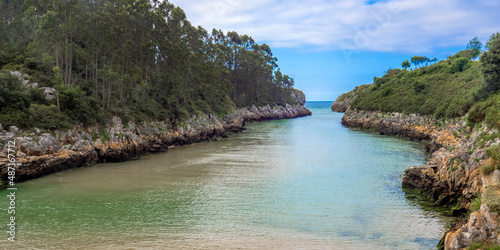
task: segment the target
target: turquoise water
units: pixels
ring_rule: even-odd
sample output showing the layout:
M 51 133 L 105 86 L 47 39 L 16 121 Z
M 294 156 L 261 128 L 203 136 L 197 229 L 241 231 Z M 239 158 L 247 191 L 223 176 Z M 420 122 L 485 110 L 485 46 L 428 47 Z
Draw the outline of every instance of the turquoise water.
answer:
M 0 240 L 6 249 L 57 249 L 177 249 L 181 248 L 194 249 L 393 249 L 434 249 L 450 219 L 434 211 L 425 211 L 413 200 L 408 200 L 401 189 L 401 176 L 408 167 L 425 163 L 427 156 L 421 143 L 399 138 L 351 130 L 340 125 L 341 114 L 329 111 L 330 102 L 312 102 L 307 104 L 313 113 L 310 117 L 247 124 L 246 131 L 215 142 L 208 142 L 175 148 L 165 153 L 143 156 L 140 160 L 99 165 L 65 171 L 17 185 L 17 241 L 14 245 L 6 241 L 7 233 Z M 2 198 L 2 219 L 6 220 L 7 199 Z M 1 191 L 1 197 L 5 197 L 7 191 Z

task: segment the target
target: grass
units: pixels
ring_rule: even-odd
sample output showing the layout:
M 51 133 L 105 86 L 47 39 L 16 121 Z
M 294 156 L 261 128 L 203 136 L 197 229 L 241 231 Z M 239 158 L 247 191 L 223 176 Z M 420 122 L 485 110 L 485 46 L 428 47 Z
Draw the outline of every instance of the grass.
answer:
M 478 61 L 469 61 L 470 67 L 461 72 L 452 72 L 448 69 L 455 59 L 448 59 L 427 67 L 420 68 L 412 71 L 400 70 L 387 74 L 380 78 L 375 78 L 373 84 L 367 86 L 362 84 L 364 91 L 351 92 L 350 96 L 357 96 L 354 100 L 352 106 L 359 109 L 386 112 L 402 112 L 406 114 L 414 113 L 427 116 L 428 108 L 435 118 L 452 118 L 465 115 L 467 109 L 475 103 L 475 98 L 485 85 Z
M 479 211 L 480 207 L 482 203 L 481 200 L 481 196 L 479 196 L 475 198 L 471 205 L 471 212 L 474 212 Z
M 495 166 L 488 164 L 484 164 L 480 166 L 480 170 L 481 174 L 486 175 L 490 175 L 488 174 L 494 173 L 492 172 L 496 169 Z
M 494 166 L 498 169 L 500 169 L 500 146 L 498 145 L 494 145 L 496 146 L 491 146 L 485 149 L 486 153 L 486 155 L 492 159 L 493 163 Z
M 470 246 L 465 249 L 470 250 L 476 250 L 480 249 L 485 250 L 500 250 L 500 245 L 492 245 L 488 243 L 486 243 L 482 241 L 477 241 L 479 242 L 475 242 Z

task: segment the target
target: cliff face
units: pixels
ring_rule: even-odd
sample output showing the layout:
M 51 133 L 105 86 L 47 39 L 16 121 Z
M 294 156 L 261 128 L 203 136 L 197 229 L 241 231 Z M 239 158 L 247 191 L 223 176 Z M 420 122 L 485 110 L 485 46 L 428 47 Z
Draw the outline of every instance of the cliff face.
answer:
M 492 134 L 497 132 L 487 128 L 471 131 L 464 121 L 457 119 L 444 122 L 440 121 L 430 120 L 428 125 L 425 117 L 412 114 L 408 115 L 397 113 L 386 113 L 363 111 L 352 111 L 348 109 L 342 118 L 342 124 L 349 127 L 374 129 L 383 134 L 391 134 L 421 140 L 427 140 L 426 148 L 432 154 L 426 165 L 412 167 L 406 170 L 402 185 L 407 188 L 417 189 L 424 193 L 438 205 L 446 205 L 451 207 L 453 213 L 462 213 L 470 210 L 475 198 L 480 196 L 483 200 L 478 211 L 472 213 L 468 219 L 452 226 L 444 238 L 444 249 L 461 249 L 479 241 L 491 244 L 499 244 L 500 240 L 497 211 L 500 211 L 500 202 L 495 198 L 500 196 L 500 171 L 494 170 L 493 175 L 485 176 L 480 173 L 481 166 L 490 164 L 491 160 L 486 154 L 484 149 L 476 146 L 476 141 L 480 140 L 481 135 Z M 496 145 L 500 141 L 488 141 L 486 145 Z
M 50 133 L 42 133 L 36 129 L 29 131 L 20 131 L 14 127 L 0 133 L 0 142 L 4 145 L 3 150 L 0 154 L 0 176 L 4 183 L 7 179 L 7 147 L 8 141 L 16 141 L 16 158 L 20 164 L 16 172 L 16 182 L 24 181 L 70 168 L 94 164 L 100 162 L 114 162 L 123 161 L 134 158 L 146 153 L 166 151 L 169 147 L 209 140 L 218 136 L 225 136 L 229 132 L 237 132 L 243 130 L 243 126 L 246 121 L 255 121 L 275 119 L 285 119 L 311 115 L 310 111 L 302 106 L 293 106 L 287 105 L 272 108 L 269 106 L 242 108 L 229 115 L 221 118 L 211 115 L 194 116 L 189 120 L 174 127 L 164 122 L 158 122 L 138 124 L 130 122 L 125 124 L 117 117 L 113 117 L 112 127 L 100 131 L 97 127 L 78 128 L 68 131 L 58 131 Z
M 300 90 L 296 89 L 293 89 L 291 95 L 294 100 L 296 100 L 298 104 L 302 106 L 305 105 L 306 101 L 306 97 L 304 93 Z

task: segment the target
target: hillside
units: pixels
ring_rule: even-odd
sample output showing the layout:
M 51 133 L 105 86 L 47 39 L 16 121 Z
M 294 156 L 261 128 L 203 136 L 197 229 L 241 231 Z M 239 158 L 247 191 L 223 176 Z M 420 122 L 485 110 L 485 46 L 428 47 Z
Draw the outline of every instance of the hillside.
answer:
M 256 43 L 249 35 L 241 35 L 234 31 L 225 33 L 216 29 L 210 31 L 191 25 L 183 10 L 166 1 L 162 2 L 141 0 L 83 1 L 79 0 L 61 1 L 34 1 L 1 1 L 0 7 L 0 123 L 4 127 L 15 126 L 26 129 L 35 128 L 52 130 L 72 128 L 76 125 L 106 125 L 114 114 L 126 122 L 165 121 L 173 125 L 194 115 L 207 114 L 226 115 L 238 108 L 252 106 L 297 104 L 292 95 L 294 79 L 280 72 L 277 61 L 268 45 Z
M 453 71 L 455 62 L 461 58 L 452 58 L 448 59 L 429 66 L 410 71 L 408 70 L 391 69 L 384 76 L 379 78 L 375 77 L 374 82 L 365 86 L 360 92 L 356 89 L 350 92 L 353 97 L 351 100 L 353 108 L 372 111 L 412 113 L 423 115 L 427 115 L 429 111 L 435 118 L 452 118 L 465 115 L 474 103 L 478 101 L 481 95 L 481 91 L 485 85 L 484 79 L 480 69 L 479 61 L 468 61 L 463 67 L 463 71 Z

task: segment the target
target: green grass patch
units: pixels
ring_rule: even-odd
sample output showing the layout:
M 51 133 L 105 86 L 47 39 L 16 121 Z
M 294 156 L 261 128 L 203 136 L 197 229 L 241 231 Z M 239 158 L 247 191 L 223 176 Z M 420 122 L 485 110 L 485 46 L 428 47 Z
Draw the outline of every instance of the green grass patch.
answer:
M 481 166 L 480 165 L 479 171 L 480 169 L 481 174 L 485 175 L 489 175 L 489 174 L 493 173 L 493 171 L 497 168 L 494 166 L 489 164 L 485 164 Z
M 475 198 L 471 205 L 471 212 L 474 212 L 479 211 L 480 207 L 482 203 L 481 198 L 481 196 L 479 196 Z

